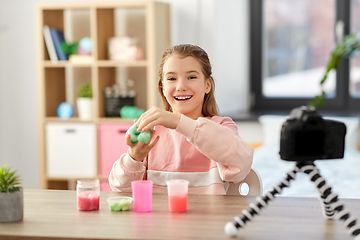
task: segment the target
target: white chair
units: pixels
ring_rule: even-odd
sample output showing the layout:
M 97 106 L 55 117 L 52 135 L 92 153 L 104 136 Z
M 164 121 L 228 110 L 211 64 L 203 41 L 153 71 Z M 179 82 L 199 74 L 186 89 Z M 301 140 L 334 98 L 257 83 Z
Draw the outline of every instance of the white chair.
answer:
M 251 168 L 251 169 L 248 175 L 241 181 L 237 183 L 231 183 L 228 188 L 226 192 L 226 195 L 232 195 L 253 196 L 261 196 L 263 193 L 263 187 L 261 178 L 257 171 Z M 242 192 L 242 188 L 244 184 L 248 184 L 249 190 L 247 194 Z

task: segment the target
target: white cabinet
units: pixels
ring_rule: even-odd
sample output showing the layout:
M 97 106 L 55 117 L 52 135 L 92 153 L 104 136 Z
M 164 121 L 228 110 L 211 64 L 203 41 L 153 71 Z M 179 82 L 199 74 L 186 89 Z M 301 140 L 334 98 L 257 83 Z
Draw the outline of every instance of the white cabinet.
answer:
M 93 178 L 97 176 L 97 156 L 96 133 L 96 125 L 92 123 L 47 123 L 46 126 L 46 171 L 48 177 L 59 178 Z

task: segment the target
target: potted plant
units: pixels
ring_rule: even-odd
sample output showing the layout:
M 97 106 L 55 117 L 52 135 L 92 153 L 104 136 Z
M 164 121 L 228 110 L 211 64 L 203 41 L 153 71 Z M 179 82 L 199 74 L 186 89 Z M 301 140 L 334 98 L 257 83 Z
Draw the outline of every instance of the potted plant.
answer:
M 340 42 L 336 44 L 332 51 L 329 59 L 326 65 L 326 70 L 320 82 L 320 86 L 321 90 L 320 94 L 316 96 L 310 101 L 308 105 L 315 108 L 320 107 L 325 105 L 326 95 L 324 89 L 324 85 L 327 79 L 328 75 L 331 70 L 336 70 L 338 69 L 343 58 L 348 58 L 355 54 L 356 52 L 360 50 L 360 32 L 350 34 L 344 37 Z
M 20 185 L 20 181 L 19 177 L 16 173 L 16 171 L 13 171 L 5 165 L 6 166 L 0 167 L 0 223 L 11 222 L 19 221 L 23 219 L 23 193 L 22 189 Z
M 78 91 L 77 106 L 78 114 L 80 119 L 83 120 L 91 120 L 93 116 L 92 108 L 93 104 L 92 99 L 92 87 L 91 83 L 84 83 L 80 85 L 79 86 Z

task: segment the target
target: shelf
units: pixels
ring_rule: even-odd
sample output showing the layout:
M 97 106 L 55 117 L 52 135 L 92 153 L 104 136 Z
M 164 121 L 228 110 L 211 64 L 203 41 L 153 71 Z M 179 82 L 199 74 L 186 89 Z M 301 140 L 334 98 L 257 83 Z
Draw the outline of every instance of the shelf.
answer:
M 49 60 L 45 60 L 43 61 L 43 65 L 44 67 L 53 68 L 74 67 L 82 67 L 80 66 L 89 67 L 95 66 L 102 67 L 147 67 L 148 63 L 146 60 L 136 61 L 130 62 L 126 62 L 110 60 L 103 60 L 95 61 L 91 63 L 72 63 L 68 61 L 59 61 L 53 62 Z
M 39 160 L 41 188 L 61 189 L 74 188 L 74 182 L 82 176 L 68 178 L 66 174 L 57 174 L 52 176 L 65 176 L 57 178 L 49 177 L 48 172 L 50 147 L 47 141 L 53 137 L 45 127 L 49 125 L 62 125 L 60 123 L 75 125 L 80 128 L 84 125 L 93 125 L 96 132 L 92 142 L 96 157 L 96 173 L 94 177 L 107 182 L 107 176 L 100 176 L 102 163 L 113 164 L 119 154 L 126 152 L 128 147 L 125 143 L 125 134 L 118 136 L 116 130 L 109 130 L 107 137 L 107 151 L 102 151 L 100 146 L 106 142 L 101 137 L 102 127 L 109 125 L 115 128 L 120 127 L 126 129 L 134 123 L 134 119 L 127 119 L 119 117 L 106 117 L 105 108 L 104 92 L 115 86 L 124 86 L 124 82 L 132 82 L 127 87 L 126 91 L 135 91 L 134 105 L 138 108 L 146 110 L 154 106 L 161 107 L 161 100 L 158 91 L 158 67 L 163 53 L 170 44 L 170 7 L 168 3 L 153 1 L 149 1 L 123 1 L 101 2 L 86 1 L 79 3 L 37 3 L 36 10 L 37 75 L 39 114 Z M 91 58 L 83 59 L 79 57 L 72 60 L 78 62 L 66 61 L 51 61 L 47 49 L 44 39 L 43 30 L 44 25 L 62 30 L 66 39 L 70 42 L 78 41 L 84 37 L 90 37 L 93 41 Z M 116 36 L 126 36 L 136 40 L 136 46 L 140 48 L 143 54 L 143 61 L 121 61 L 109 60 L 108 40 Z M 84 83 L 92 83 L 93 106 L 93 119 L 84 121 L 78 117 L 77 104 L 77 97 L 79 86 Z M 57 114 L 57 108 L 62 102 L 67 102 L 74 107 L 74 115 L 69 119 L 60 119 Z M 74 147 L 71 151 L 70 157 L 81 158 Z M 59 151 L 60 159 L 70 159 L 69 155 Z M 116 157 L 109 157 L 102 153 L 116 152 Z M 62 140 L 61 144 L 55 145 L 61 147 L 70 140 Z M 75 135 L 65 135 L 71 140 L 75 139 Z M 116 134 L 116 141 L 109 138 Z M 72 161 L 73 166 L 67 167 L 75 169 L 75 163 Z M 88 138 L 83 137 L 79 143 Z
M 98 118 L 97 121 L 99 123 L 122 123 L 127 124 L 131 123 L 130 124 L 134 123 L 134 119 L 130 119 L 118 117 L 110 117 L 106 118 Z
M 103 123 L 119 123 L 130 124 L 134 123 L 134 119 L 130 119 L 118 117 L 109 117 L 99 118 L 91 120 L 82 120 L 77 117 L 72 117 L 68 119 L 62 119 L 58 117 L 48 117 L 44 119 L 44 122 L 49 122 L 68 123 L 91 123 L 95 122 L 100 124 Z
M 127 62 L 118 61 L 110 60 L 100 60 L 96 62 L 96 65 L 100 67 L 146 67 L 148 63 L 147 62 L 146 60 L 139 61 Z
M 69 65 L 69 62 L 67 61 L 59 61 L 53 62 L 49 60 L 45 60 L 43 63 L 43 66 L 46 67 L 61 68 L 65 67 Z
M 87 123 L 91 123 L 94 121 L 90 120 L 87 120 L 87 121 L 79 119 L 78 117 L 72 117 L 68 119 L 62 119 L 58 117 L 47 117 L 46 119 L 45 117 L 45 122 L 59 122 L 63 123 L 70 122 L 75 123 L 73 122 Z

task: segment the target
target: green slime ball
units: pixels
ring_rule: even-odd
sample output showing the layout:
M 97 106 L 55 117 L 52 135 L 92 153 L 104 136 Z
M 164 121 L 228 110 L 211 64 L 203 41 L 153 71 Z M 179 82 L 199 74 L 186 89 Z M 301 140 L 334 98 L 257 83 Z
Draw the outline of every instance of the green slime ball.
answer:
M 128 129 L 126 134 L 130 134 L 131 136 L 131 141 L 133 144 L 137 144 L 138 141 L 143 142 L 146 144 L 150 141 L 151 131 L 151 129 L 148 130 L 144 132 L 145 131 L 138 132 L 137 129 L 137 123 L 136 123 L 133 125 Z
M 120 116 L 123 118 L 139 118 L 145 111 L 145 110 L 137 108 L 138 107 L 132 106 L 124 105 L 120 110 Z

